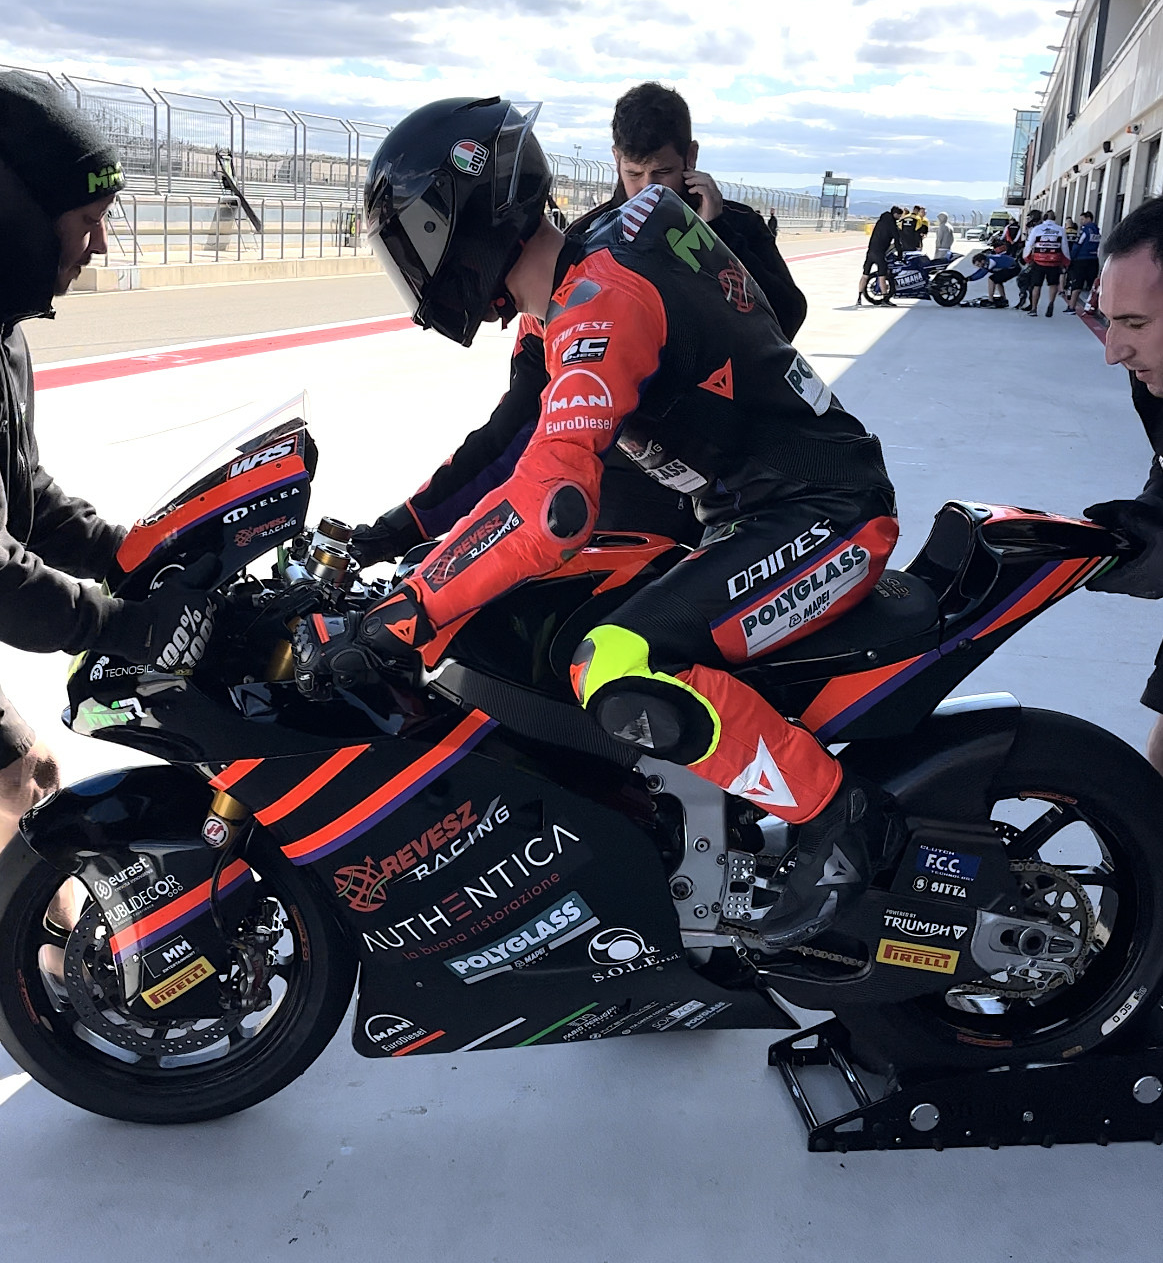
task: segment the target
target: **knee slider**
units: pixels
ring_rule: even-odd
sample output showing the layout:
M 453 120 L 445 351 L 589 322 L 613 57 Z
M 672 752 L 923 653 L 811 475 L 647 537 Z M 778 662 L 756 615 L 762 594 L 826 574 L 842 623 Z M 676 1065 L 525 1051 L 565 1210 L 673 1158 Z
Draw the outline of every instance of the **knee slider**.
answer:
M 694 763 L 706 756 L 717 740 L 716 722 L 708 703 L 691 688 L 665 674 L 650 670 L 648 642 L 634 633 L 608 624 L 593 630 L 576 652 L 571 669 L 571 682 L 579 699 L 609 736 L 675 762 Z

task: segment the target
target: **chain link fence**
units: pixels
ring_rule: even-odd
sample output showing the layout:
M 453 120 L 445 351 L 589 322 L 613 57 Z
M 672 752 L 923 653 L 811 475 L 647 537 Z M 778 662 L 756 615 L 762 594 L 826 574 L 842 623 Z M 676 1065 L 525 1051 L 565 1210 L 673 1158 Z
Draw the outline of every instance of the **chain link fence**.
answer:
M 272 106 L 36 70 L 30 72 L 54 84 L 107 133 L 118 148 L 130 187 L 119 199 L 110 219 L 110 262 L 191 262 L 223 259 L 305 257 L 364 252 L 360 202 L 368 164 L 391 125 L 359 121 Z M 553 175 L 552 195 L 565 225 L 611 197 L 618 179 L 612 162 L 547 153 Z M 724 197 L 747 204 L 765 216 L 774 210 L 782 228 L 816 227 L 821 219 L 819 196 L 730 182 L 719 182 Z M 255 212 L 262 228 L 254 228 L 224 174 Z

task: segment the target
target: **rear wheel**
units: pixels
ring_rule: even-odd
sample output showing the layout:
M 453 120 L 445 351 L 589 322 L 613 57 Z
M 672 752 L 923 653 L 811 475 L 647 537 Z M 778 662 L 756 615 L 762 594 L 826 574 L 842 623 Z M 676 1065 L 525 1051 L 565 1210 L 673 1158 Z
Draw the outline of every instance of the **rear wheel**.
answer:
M 1163 842 L 1158 827 L 1163 815 L 1163 782 L 1146 761 L 1114 736 L 1079 719 L 1038 711 L 1023 711 L 1015 744 L 992 786 L 994 829 L 1004 840 L 1021 891 L 1022 915 L 1081 938 L 1084 946 L 1072 963 L 1074 982 L 1058 976 L 1032 980 L 1004 972 L 898 1005 L 852 1008 L 839 1015 L 853 1034 L 853 1048 L 860 1062 L 875 1069 L 981 1068 L 995 1065 L 1068 1059 L 1123 1037 L 1152 1014 L 1163 990 Z
M 245 1109 L 276 1093 L 305 1071 L 329 1043 L 344 1015 L 354 986 L 356 962 L 336 923 L 320 905 L 304 874 L 278 855 L 259 853 L 245 856 L 255 874 L 265 947 L 260 963 L 267 987 L 253 1012 L 224 1013 L 221 1019 L 144 1022 L 119 1007 L 107 928 L 97 903 L 85 900 L 82 887 L 40 858 L 17 836 L 0 852 L 0 1042 L 21 1067 L 56 1095 L 87 1110 L 122 1120 L 149 1123 L 181 1123 L 207 1120 Z M 79 892 L 80 914 L 71 932 L 56 922 Z M 254 934 L 255 926 L 227 926 L 238 939 Z
M 959 273 L 949 270 L 944 270 L 931 277 L 928 287 L 930 295 L 937 304 L 946 307 L 958 306 L 964 298 L 967 291 L 967 279 Z
M 896 293 L 895 283 L 891 275 L 885 276 L 872 275 L 864 286 L 864 296 L 867 301 L 876 305 L 882 304 L 890 300 Z M 886 287 L 883 293 L 880 288 L 881 279 L 885 282 Z

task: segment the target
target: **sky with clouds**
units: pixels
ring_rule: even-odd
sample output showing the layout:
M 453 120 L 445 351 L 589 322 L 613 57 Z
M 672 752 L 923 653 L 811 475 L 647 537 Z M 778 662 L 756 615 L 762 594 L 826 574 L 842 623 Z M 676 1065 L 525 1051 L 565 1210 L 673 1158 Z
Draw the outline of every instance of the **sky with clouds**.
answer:
M 765 0 L 298 0 L 178 0 L 121 0 L 104 6 L 87 0 L 0 0 L 0 62 L 384 122 L 439 96 L 495 95 L 546 102 L 536 130 L 547 150 L 608 158 L 611 105 L 623 90 L 644 79 L 657 79 L 680 90 L 691 106 L 704 167 L 723 177 L 777 188 L 815 186 L 826 167 L 868 188 L 994 197 L 1007 177 L 1014 108 L 1030 108 L 1066 24 L 1051 0 L 976 0 L 972 7 L 950 2 L 923 5 L 907 0 Z

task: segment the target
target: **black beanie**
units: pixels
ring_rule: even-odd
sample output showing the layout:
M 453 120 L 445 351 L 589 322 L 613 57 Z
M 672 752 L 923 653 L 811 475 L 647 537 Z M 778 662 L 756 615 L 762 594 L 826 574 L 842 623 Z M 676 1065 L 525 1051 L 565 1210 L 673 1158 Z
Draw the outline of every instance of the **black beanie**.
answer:
M 27 73 L 15 71 L 0 75 L 0 155 L 21 180 L 50 219 L 122 189 L 125 183 L 116 150 L 110 141 L 53 86 Z

